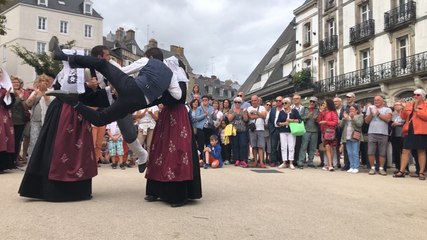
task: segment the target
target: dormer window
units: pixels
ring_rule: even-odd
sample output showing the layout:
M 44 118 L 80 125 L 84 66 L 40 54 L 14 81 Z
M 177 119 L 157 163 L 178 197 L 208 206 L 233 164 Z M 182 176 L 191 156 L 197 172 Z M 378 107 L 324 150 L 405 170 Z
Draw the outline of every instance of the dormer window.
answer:
M 136 54 L 136 50 L 137 50 L 135 45 L 132 45 L 132 53 L 135 54 Z
M 92 4 L 94 4 L 90 1 L 84 1 L 84 14 L 87 14 L 92 15 Z
M 47 8 L 48 4 L 48 0 L 38 0 L 38 5 L 42 6 L 46 6 Z

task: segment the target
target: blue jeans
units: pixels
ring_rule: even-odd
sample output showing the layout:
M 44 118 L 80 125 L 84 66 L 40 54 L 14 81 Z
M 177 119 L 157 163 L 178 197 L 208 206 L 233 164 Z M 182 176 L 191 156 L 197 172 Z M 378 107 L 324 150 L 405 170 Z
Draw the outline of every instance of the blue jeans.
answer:
M 360 141 L 348 140 L 346 142 L 346 146 L 351 169 L 358 169 L 360 165 L 359 156 L 359 149 Z

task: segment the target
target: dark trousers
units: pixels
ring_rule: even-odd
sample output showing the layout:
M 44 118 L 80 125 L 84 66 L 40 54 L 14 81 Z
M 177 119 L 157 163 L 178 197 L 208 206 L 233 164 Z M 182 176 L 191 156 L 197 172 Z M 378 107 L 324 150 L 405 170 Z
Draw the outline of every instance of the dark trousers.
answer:
M 137 138 L 137 129 L 133 123 L 133 120 L 132 115 L 128 114 L 125 117 L 118 120 L 117 119 L 117 124 L 119 128 L 125 142 L 128 143 L 133 143 Z
M 247 161 L 248 159 L 248 139 L 247 132 L 237 132 L 236 136 L 233 137 L 231 141 L 232 141 L 232 147 L 233 161 L 238 161 L 236 160 L 248 162 Z
M 401 162 L 401 158 L 403 143 L 403 138 L 401 137 L 396 137 L 392 136 L 390 139 L 392 146 L 392 160 L 397 170 L 400 170 Z M 407 169 L 409 172 L 409 165 L 408 163 Z
M 411 150 L 411 153 L 414 159 L 416 171 L 414 172 L 417 174 L 419 174 L 420 170 L 419 162 L 418 159 L 418 155 L 417 150 Z
M 278 148 L 280 144 L 280 134 L 278 129 L 275 129 L 271 134 L 270 132 L 271 150 L 271 155 L 270 153 L 271 162 L 277 165 L 280 161 L 280 152 L 282 151 L 278 151 Z
M 230 144 L 221 144 L 221 152 L 222 160 L 224 161 L 228 161 L 226 160 L 230 161 L 231 157 L 231 151 Z
M 370 168 L 369 163 L 367 151 L 368 149 L 368 142 L 362 142 L 361 140 L 360 145 L 360 150 L 361 162 L 362 164 L 368 166 L 366 167 Z
M 299 156 L 299 153 L 301 148 L 302 142 L 302 136 L 296 136 L 295 148 L 294 157 L 294 165 L 298 165 L 299 159 L 298 160 Z M 307 160 L 305 159 L 304 159 L 299 160 L 303 163 Z
M 209 145 L 210 143 L 210 137 L 212 134 L 212 130 L 207 128 L 199 129 L 198 127 L 196 136 L 198 149 L 200 152 L 200 156 L 202 160 L 204 157 L 203 151 L 205 146 Z
M 14 129 L 15 139 L 14 138 L 15 144 L 15 152 L 13 155 L 13 160 L 16 161 L 19 155 L 19 152 L 21 148 L 22 138 L 23 140 L 23 133 L 26 125 L 25 124 L 23 125 L 14 125 Z
M 95 69 L 108 79 L 111 84 L 116 90 L 118 94 L 117 100 L 109 107 L 99 111 L 95 111 L 80 103 L 76 108 L 83 116 L 88 121 L 97 126 L 103 126 L 119 119 L 124 118 L 127 114 L 131 114 L 137 110 L 147 107 L 147 103 L 145 99 L 145 95 L 136 83 L 134 78 L 129 76 L 105 60 L 89 56 L 81 56 L 75 55 L 72 59 L 77 64 L 82 67 Z

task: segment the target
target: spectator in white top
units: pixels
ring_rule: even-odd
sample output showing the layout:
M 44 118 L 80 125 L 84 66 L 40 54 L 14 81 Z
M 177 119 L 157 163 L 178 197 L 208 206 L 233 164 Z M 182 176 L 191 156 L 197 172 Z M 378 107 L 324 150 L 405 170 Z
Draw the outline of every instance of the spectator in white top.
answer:
M 159 108 L 156 106 L 151 106 L 153 107 L 143 109 L 138 111 L 134 113 L 134 118 L 137 120 L 138 124 L 138 137 L 139 143 L 143 145 L 145 144 L 145 148 L 149 152 L 154 129 L 156 125 L 156 122 L 158 118 L 158 114 Z
M 262 168 L 265 168 L 264 159 L 264 148 L 265 144 L 264 131 L 264 120 L 267 114 L 266 109 L 260 105 L 258 96 L 254 95 L 251 98 L 251 106 L 247 110 L 250 121 L 249 126 L 250 131 L 249 132 L 250 144 L 252 148 L 253 160 L 254 160 L 253 167 L 257 167 L 259 159 L 261 169 Z

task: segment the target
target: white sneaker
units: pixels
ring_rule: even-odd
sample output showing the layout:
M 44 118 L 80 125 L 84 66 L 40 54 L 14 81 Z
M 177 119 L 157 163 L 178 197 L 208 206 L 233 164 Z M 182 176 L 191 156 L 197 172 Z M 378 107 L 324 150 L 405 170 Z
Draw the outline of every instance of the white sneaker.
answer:
M 293 164 L 290 164 L 289 168 L 292 170 L 295 170 L 295 168 Z
M 359 169 L 353 169 L 352 173 L 354 174 L 359 173 Z
M 326 167 L 326 166 L 321 169 L 327 171 L 329 170 L 328 167 Z
M 351 169 L 347 170 L 347 173 L 352 173 L 354 169 L 353 168 L 349 168 Z
M 281 169 L 286 168 L 286 164 L 284 163 L 283 163 L 277 167 Z

